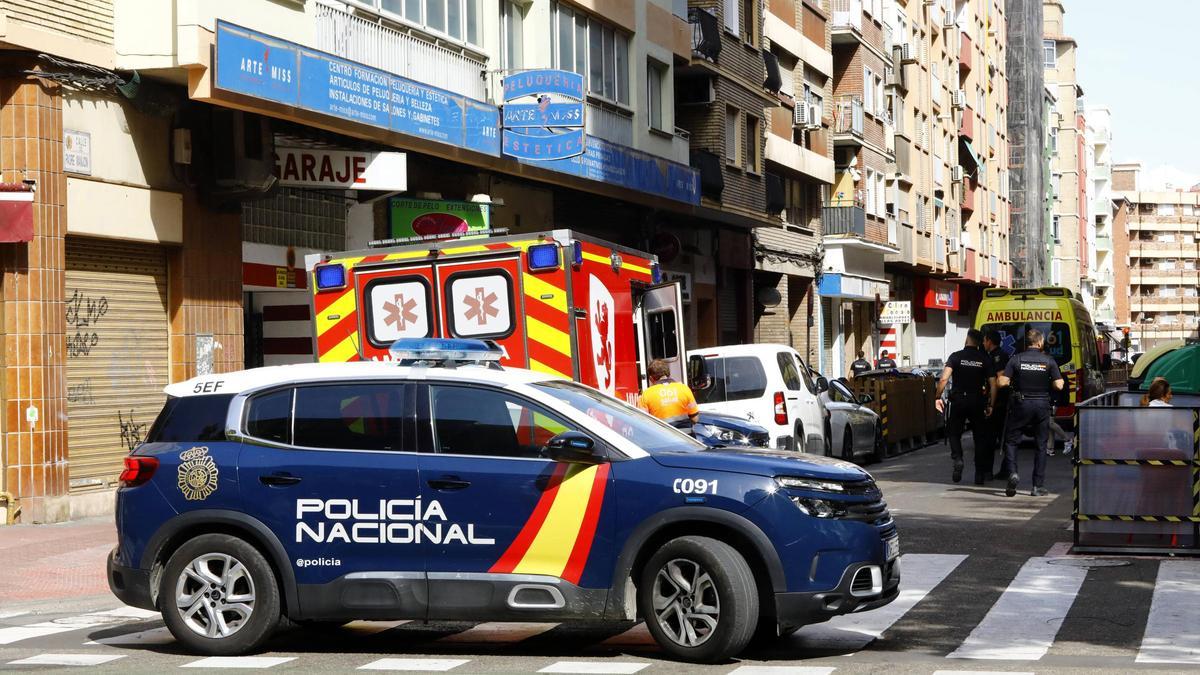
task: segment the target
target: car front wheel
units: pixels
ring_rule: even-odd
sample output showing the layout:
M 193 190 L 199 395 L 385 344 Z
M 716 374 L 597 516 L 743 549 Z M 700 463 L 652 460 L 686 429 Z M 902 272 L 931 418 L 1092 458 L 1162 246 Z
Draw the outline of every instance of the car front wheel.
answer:
M 642 571 L 638 594 L 639 609 L 651 633 L 661 647 L 673 657 L 696 663 L 714 663 L 724 661 L 741 652 L 755 634 L 759 613 L 759 600 L 752 570 L 739 552 L 725 542 L 707 537 L 685 536 L 668 541 L 650 559 Z
M 176 639 L 193 651 L 210 655 L 237 655 L 252 651 L 268 638 L 280 619 L 280 601 L 278 585 L 267 561 L 257 549 L 242 539 L 224 534 L 205 534 L 185 542 L 168 560 L 160 583 L 159 600 L 165 623 Z

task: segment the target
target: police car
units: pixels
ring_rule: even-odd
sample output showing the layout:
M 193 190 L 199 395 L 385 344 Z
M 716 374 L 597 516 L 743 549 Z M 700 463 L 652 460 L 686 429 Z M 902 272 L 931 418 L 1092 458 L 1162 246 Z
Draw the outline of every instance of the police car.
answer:
M 697 662 L 721 661 L 741 651 L 755 634 L 773 637 L 837 615 L 886 605 L 899 593 L 898 536 L 878 487 L 867 472 L 842 460 L 747 448 L 710 448 L 632 407 L 580 384 L 521 369 L 499 368 L 495 351 L 474 340 L 418 340 L 393 348 L 395 361 L 283 366 L 205 376 L 167 387 L 168 400 L 145 442 L 126 458 L 115 510 L 119 540 L 108 561 L 109 587 L 126 604 L 160 611 L 171 633 L 190 651 L 215 655 L 243 654 L 263 644 L 284 616 L 296 622 L 342 622 L 356 619 L 497 621 L 642 620 L 670 656 Z

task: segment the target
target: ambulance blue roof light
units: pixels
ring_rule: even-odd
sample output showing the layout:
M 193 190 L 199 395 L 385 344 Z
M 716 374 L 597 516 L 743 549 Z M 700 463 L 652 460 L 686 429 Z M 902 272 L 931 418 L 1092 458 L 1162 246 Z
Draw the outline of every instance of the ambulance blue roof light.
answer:
M 449 365 L 456 362 L 497 364 L 505 355 L 504 348 L 491 341 L 467 339 L 425 338 L 403 338 L 395 341 L 388 349 L 392 360 L 404 362 L 418 362 Z

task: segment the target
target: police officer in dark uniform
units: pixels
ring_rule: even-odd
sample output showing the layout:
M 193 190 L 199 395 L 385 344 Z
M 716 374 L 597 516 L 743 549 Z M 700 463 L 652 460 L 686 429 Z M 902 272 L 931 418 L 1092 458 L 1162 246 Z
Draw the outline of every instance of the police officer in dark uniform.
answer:
M 857 352 L 857 358 L 850 366 L 850 375 L 852 378 L 860 375 L 872 369 L 870 363 L 864 358 L 865 354 L 862 350 Z
M 984 336 L 977 330 L 968 330 L 965 348 L 950 355 L 937 386 L 937 399 L 935 404 L 940 412 L 944 409 L 942 396 L 948 382 L 953 378 L 949 401 L 949 410 L 947 430 L 953 463 L 953 482 L 960 482 L 964 464 L 961 437 L 967 422 L 971 423 L 975 452 L 975 485 L 983 485 L 987 474 L 992 468 L 993 448 L 987 416 L 991 414 L 996 391 L 996 382 L 991 360 L 981 346 Z
M 1011 472 L 1008 466 L 1004 451 L 1004 430 L 1008 407 L 1009 389 L 1005 388 L 998 391 L 993 406 L 993 411 L 988 420 L 994 449 L 998 451 L 1001 460 L 1000 471 L 996 475 L 1005 481 Z M 1010 355 L 1001 347 L 1003 338 L 999 330 L 990 330 L 985 335 L 983 345 L 992 364 L 993 372 L 998 375 L 1004 372 Z M 985 478 L 990 481 L 993 477 L 989 468 L 988 474 Z
M 1034 466 L 1031 495 L 1040 496 L 1048 494 L 1044 486 L 1046 455 L 1043 451 L 1049 439 L 1050 401 L 1052 391 L 1062 391 L 1064 380 L 1054 359 L 1043 352 L 1044 336 L 1037 328 L 1029 328 L 1025 336 L 1025 350 L 1008 361 L 1004 373 L 997 377 L 1000 387 L 1011 386 L 1009 418 L 1006 427 L 1005 457 L 1011 472 L 1007 482 L 1006 496 L 1015 496 L 1018 483 L 1017 449 L 1023 433 L 1029 431 L 1035 440 Z
M 877 363 L 877 369 L 895 369 L 897 366 L 896 362 L 890 357 L 888 350 L 882 350 L 880 358 Z

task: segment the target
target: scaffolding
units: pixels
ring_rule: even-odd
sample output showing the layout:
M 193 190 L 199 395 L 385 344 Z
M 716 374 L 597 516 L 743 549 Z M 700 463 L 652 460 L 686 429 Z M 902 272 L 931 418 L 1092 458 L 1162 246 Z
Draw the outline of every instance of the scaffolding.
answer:
M 1045 185 L 1049 170 L 1045 127 L 1046 113 L 1042 48 L 1043 32 L 1042 0 L 1006 0 L 1007 30 L 1008 121 L 1011 220 L 1009 242 L 1012 267 L 1012 282 L 1015 287 L 1041 287 L 1049 282 L 1047 238 L 1049 222 L 1047 218 Z

